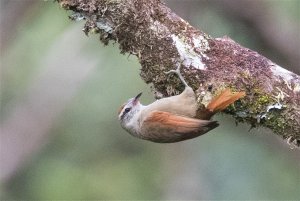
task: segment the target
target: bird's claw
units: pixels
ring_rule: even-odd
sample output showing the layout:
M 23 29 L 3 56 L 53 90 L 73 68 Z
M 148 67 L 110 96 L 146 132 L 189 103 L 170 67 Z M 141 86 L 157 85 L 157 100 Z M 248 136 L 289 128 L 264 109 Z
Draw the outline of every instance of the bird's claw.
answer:
M 174 74 L 178 72 L 175 70 L 170 70 L 166 72 L 163 72 L 167 75 L 173 74 L 174 72 Z
M 170 70 L 166 72 L 164 72 L 166 75 L 175 74 L 177 75 L 183 84 L 187 87 L 188 85 L 185 80 L 180 71 L 180 69 L 181 65 L 180 65 L 175 69 L 177 70 Z

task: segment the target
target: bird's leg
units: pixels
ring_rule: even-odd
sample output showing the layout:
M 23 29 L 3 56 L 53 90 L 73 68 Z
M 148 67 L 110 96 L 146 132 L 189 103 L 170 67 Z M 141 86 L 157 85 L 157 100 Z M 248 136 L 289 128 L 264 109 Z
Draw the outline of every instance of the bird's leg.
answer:
M 181 81 L 185 86 L 185 87 L 189 87 L 184 78 L 180 72 L 181 64 L 183 63 L 181 63 L 177 66 L 176 70 L 171 70 L 167 72 L 164 73 L 167 74 L 167 75 L 173 73 L 177 75 Z

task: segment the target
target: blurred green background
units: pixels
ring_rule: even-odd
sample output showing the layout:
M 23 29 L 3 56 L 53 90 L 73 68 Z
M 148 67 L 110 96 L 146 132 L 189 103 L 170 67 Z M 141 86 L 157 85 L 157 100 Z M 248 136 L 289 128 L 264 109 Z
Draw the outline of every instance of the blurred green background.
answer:
M 235 126 L 234 120 L 227 116 L 218 115 L 217 119 L 222 123 L 220 127 L 199 138 L 175 144 L 157 144 L 133 138 L 121 128 L 117 119 L 117 111 L 121 104 L 143 90 L 142 102 L 146 104 L 154 100 L 150 88 L 139 77 L 139 63 L 134 56 L 120 55 L 117 44 L 104 47 L 98 41 L 97 34 L 86 37 L 82 31 L 83 22 L 72 22 L 66 17 L 70 14 L 51 1 L 13 0 L 1 0 L 1 111 L 0 200 L 32 200 L 117 199 L 140 200 L 204 199 L 291 200 L 300 198 L 300 157 L 299 150 L 293 150 L 282 140 L 263 129 L 254 129 L 249 132 L 249 125 Z M 177 13 L 193 25 L 216 37 L 227 35 L 245 46 L 257 51 L 283 66 L 299 74 L 299 29 L 300 9 L 298 0 L 270 0 L 178 1 L 170 1 L 166 3 Z

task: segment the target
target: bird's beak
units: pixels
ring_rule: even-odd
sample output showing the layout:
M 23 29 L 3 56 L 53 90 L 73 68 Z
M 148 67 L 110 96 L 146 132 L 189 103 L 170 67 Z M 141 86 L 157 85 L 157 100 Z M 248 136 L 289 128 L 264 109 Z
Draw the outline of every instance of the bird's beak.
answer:
M 135 101 L 139 99 L 142 94 L 142 92 L 138 94 L 134 99 Z
M 137 103 L 139 99 L 142 94 L 142 92 L 138 94 L 133 100 L 134 104 L 136 104 Z

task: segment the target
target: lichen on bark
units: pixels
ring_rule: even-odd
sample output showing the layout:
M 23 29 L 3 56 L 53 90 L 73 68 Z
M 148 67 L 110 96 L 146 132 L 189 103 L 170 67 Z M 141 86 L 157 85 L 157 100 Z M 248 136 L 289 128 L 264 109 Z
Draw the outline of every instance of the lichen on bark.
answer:
M 102 42 L 107 45 L 111 41 L 118 43 L 122 54 L 127 53 L 137 56 L 142 67 L 140 75 L 147 83 L 152 83 L 154 91 L 162 97 L 177 94 L 182 90 L 182 86 L 176 77 L 168 78 L 164 72 L 175 68 L 179 65 L 183 67 L 182 72 L 190 86 L 197 92 L 199 108 L 203 108 L 211 98 L 225 88 L 230 88 L 234 91 L 245 91 L 247 96 L 223 112 L 233 115 L 237 122 L 247 122 L 253 127 L 262 126 L 270 128 L 273 132 L 287 139 L 295 145 L 300 146 L 300 80 L 299 76 L 283 69 L 266 58 L 251 50 L 243 47 L 227 37 L 219 38 L 213 38 L 190 25 L 178 16 L 159 0 L 129 0 L 125 1 L 113 0 L 57 0 L 64 9 L 73 11 L 72 19 L 86 19 L 84 31 L 87 35 L 91 32 L 98 33 Z

